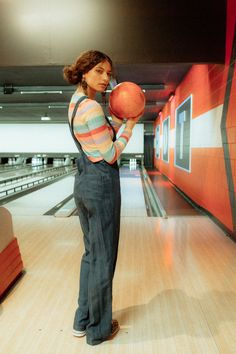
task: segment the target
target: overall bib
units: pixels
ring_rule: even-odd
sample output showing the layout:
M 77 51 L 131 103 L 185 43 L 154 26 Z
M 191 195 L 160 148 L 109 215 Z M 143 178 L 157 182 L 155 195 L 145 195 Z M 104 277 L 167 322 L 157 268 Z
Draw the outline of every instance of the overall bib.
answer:
M 86 329 L 87 343 L 91 345 L 98 344 L 105 340 L 111 334 L 112 310 L 112 282 L 116 264 L 120 229 L 120 212 L 121 200 L 119 170 L 117 162 L 111 165 L 104 160 L 94 163 L 89 160 L 85 154 L 73 131 L 73 123 L 75 115 L 79 105 L 87 96 L 83 96 L 78 101 L 75 106 L 72 116 L 70 130 L 79 151 L 80 152 L 76 162 L 77 166 L 77 172 L 75 177 L 74 192 L 74 197 L 78 212 L 81 226 L 83 232 L 85 251 L 81 259 L 80 280 L 80 286 L 78 302 L 78 307 L 75 314 L 74 323 L 74 329 L 81 331 Z

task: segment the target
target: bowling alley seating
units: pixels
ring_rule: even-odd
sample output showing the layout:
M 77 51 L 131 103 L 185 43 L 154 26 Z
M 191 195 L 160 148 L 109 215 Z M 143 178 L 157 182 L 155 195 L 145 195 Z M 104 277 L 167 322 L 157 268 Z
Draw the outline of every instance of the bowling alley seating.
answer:
M 23 271 L 23 264 L 20 251 L 18 244 L 17 239 L 14 235 L 12 222 L 12 218 L 10 213 L 5 207 L 0 207 L 0 300 L 2 296 L 9 288 Z

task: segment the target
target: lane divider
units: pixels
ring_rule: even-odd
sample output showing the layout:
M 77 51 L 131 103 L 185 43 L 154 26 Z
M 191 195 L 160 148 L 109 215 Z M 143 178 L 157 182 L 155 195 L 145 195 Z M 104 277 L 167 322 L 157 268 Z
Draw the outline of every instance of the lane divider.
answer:
M 168 218 L 168 216 L 155 190 L 146 170 L 142 165 L 141 172 L 141 177 L 143 185 L 144 195 L 147 208 L 148 216 L 158 216 L 164 218 Z

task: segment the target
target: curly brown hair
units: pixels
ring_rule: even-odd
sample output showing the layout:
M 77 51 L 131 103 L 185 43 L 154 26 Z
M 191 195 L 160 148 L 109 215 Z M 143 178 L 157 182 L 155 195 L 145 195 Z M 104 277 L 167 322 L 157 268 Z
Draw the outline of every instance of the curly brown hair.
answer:
M 110 64 L 112 68 L 114 66 L 113 65 L 112 61 L 109 56 L 97 50 L 91 50 L 84 52 L 76 59 L 75 63 L 72 64 L 64 67 L 63 72 L 63 76 L 65 80 L 71 84 L 76 85 L 82 82 L 83 73 L 84 74 L 86 73 L 99 63 L 104 61 L 108 61 Z

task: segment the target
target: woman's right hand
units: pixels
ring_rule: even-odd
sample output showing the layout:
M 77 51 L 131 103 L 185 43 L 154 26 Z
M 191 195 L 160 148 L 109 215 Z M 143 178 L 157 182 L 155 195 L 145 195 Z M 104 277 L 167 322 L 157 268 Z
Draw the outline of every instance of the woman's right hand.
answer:
M 127 119 L 126 124 L 125 122 L 125 127 L 127 127 L 129 129 L 133 129 L 136 124 L 138 121 L 140 117 L 139 115 L 138 117 L 130 119 Z

